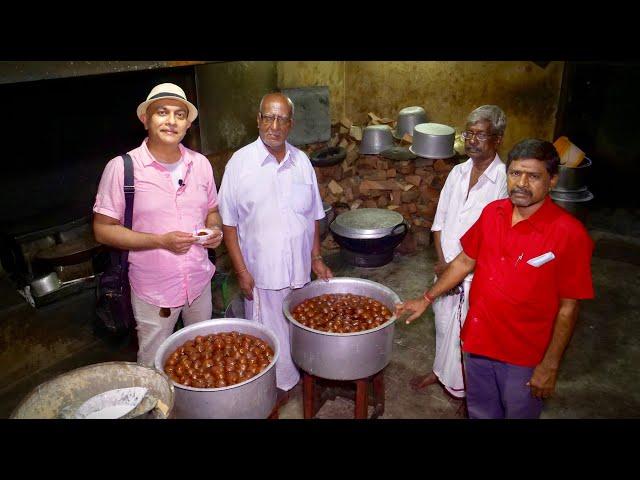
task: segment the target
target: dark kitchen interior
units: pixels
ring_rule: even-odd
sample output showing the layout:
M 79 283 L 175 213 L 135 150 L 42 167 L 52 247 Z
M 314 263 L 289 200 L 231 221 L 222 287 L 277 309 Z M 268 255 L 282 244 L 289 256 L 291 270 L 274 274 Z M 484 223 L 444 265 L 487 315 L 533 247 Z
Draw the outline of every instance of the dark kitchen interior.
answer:
M 113 337 L 95 327 L 95 281 L 89 280 L 65 294 L 32 307 L 17 291 L 54 268 L 71 279 L 101 272 L 107 251 L 91 242 L 90 221 L 98 183 L 106 161 L 140 145 L 146 133 L 134 110 L 155 84 L 170 82 L 180 84 L 201 114 L 183 142 L 211 160 L 218 188 L 226 161 L 235 150 L 256 138 L 255 109 L 262 94 L 273 89 L 329 85 L 332 137 L 341 132 L 339 124 L 347 116 L 356 125 L 365 125 L 368 111 L 394 119 L 400 107 L 429 104 L 428 93 L 417 90 L 418 76 L 404 94 L 389 92 L 365 79 L 365 73 L 389 63 L 389 72 L 379 76 L 393 83 L 418 62 L 332 62 L 191 62 L 160 62 L 139 68 L 96 62 L 86 71 L 73 70 L 65 61 L 56 69 L 15 66 L 0 84 L 0 89 L 9 118 L 8 152 L 0 199 L 0 417 L 8 418 L 22 399 L 37 386 L 77 367 L 110 361 L 136 361 L 135 341 Z M 596 245 L 592 266 L 596 299 L 583 302 L 579 321 L 561 367 L 556 396 L 547 402 L 542 418 L 637 418 L 640 411 L 640 349 L 633 340 L 640 334 L 638 307 L 640 276 L 640 207 L 635 183 L 640 173 L 640 141 L 633 115 L 640 110 L 640 63 L 594 61 L 537 63 L 533 62 L 491 62 L 489 82 L 500 87 L 501 71 L 516 64 L 543 86 L 532 86 L 523 81 L 498 95 L 491 87 L 467 101 L 454 91 L 443 91 L 428 113 L 430 121 L 451 124 L 458 133 L 468 111 L 483 103 L 501 104 L 510 121 L 501 157 L 504 161 L 509 148 L 525 134 L 552 140 L 564 134 L 593 161 L 586 183 L 594 198 L 578 210 Z M 458 404 L 436 387 L 425 396 L 410 391 L 407 379 L 426 370 L 433 361 L 435 338 L 432 311 L 412 325 L 397 324 L 391 361 L 385 371 L 386 405 L 382 413 L 375 404 L 368 408 L 380 418 L 461 418 Z M 432 277 L 436 258 L 427 227 L 416 222 L 413 236 L 394 251 L 392 262 L 372 269 L 348 264 L 328 235 L 322 250 L 336 275 L 366 278 L 391 287 L 402 299 L 418 296 Z M 353 418 L 355 387 L 347 383 L 327 382 L 316 389 L 316 418 Z M 238 290 L 223 246 L 216 251 L 219 274 L 214 283 L 214 306 L 220 317 Z M 84 257 L 71 265 L 56 265 L 37 253 L 67 241 L 88 242 Z M 280 410 L 279 418 L 303 418 L 302 385 L 296 386 L 291 401 Z M 466 62 L 424 62 L 431 64 L 457 64 L 462 72 L 458 83 L 477 81 L 485 62 L 459 66 Z M 339 209 L 340 195 L 329 188 L 335 167 L 328 167 L 317 180 L 325 185 L 323 199 Z M 546 105 L 538 108 L 531 98 L 541 92 Z M 309 146 L 308 152 L 331 143 L 326 141 Z M 447 169 L 435 172 L 436 180 L 446 178 Z M 425 83 L 437 78 L 425 76 Z

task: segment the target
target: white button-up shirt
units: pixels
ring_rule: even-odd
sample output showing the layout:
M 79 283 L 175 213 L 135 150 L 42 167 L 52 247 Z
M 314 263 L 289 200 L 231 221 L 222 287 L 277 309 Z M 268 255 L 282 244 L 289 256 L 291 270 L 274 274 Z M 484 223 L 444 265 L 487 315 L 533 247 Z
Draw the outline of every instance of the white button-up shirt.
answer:
M 462 250 L 460 239 L 472 225 L 476 222 L 485 206 L 491 202 L 508 196 L 505 165 L 496 153 L 494 160 L 480 176 L 477 182 L 469 192 L 469 185 L 473 162 L 471 158 L 465 162 L 454 167 L 449 174 L 440 195 L 437 210 L 431 231 L 441 231 L 441 246 L 445 261 L 450 263 Z
M 256 141 L 235 152 L 227 164 L 219 192 L 219 209 L 224 225 L 236 227 L 241 251 L 246 265 L 253 277 L 256 288 L 277 290 L 288 287 L 295 288 L 301 287 L 310 281 L 311 257 L 315 231 L 315 221 L 325 216 L 314 170 L 306 154 L 290 144 L 285 142 L 286 153 L 282 162 L 278 163 L 275 157 L 269 153 L 259 137 Z

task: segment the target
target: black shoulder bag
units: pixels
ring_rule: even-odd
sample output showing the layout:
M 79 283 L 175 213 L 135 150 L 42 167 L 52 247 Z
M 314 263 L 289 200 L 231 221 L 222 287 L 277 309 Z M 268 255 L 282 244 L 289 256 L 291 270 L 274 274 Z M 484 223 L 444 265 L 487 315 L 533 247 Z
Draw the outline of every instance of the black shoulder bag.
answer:
M 110 333 L 117 335 L 131 334 L 135 329 L 135 319 L 132 309 L 130 287 L 128 275 L 128 250 L 112 249 L 110 255 L 110 265 L 100 277 L 97 288 L 97 301 L 96 310 L 99 326 Z M 122 158 L 124 163 L 124 190 L 126 206 L 125 205 L 124 227 L 132 229 L 132 220 L 135 188 L 134 181 L 132 159 L 128 154 L 124 154 Z

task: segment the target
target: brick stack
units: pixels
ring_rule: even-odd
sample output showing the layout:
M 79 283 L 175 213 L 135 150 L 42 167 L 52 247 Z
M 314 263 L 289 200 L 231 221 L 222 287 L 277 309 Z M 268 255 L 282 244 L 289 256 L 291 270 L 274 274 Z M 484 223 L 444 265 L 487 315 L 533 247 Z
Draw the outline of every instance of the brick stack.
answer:
M 342 145 L 347 151 L 347 155 L 343 163 L 330 167 L 314 167 L 319 185 L 320 194 L 324 201 L 335 207 L 345 203 L 350 209 L 365 208 L 384 208 L 400 212 L 411 226 L 411 233 L 404 243 L 409 245 L 408 250 L 415 250 L 415 245 L 428 245 L 430 240 L 430 231 L 434 218 L 440 193 L 448 174 L 457 162 L 453 159 L 442 159 L 434 160 L 421 158 L 405 161 L 395 161 L 376 155 L 359 155 L 357 142 L 361 137 L 361 129 L 350 124 L 347 120 L 343 119 L 334 131 L 329 146 Z M 309 152 L 321 147 L 315 145 L 308 148 Z M 401 144 L 407 144 L 408 139 L 404 139 Z

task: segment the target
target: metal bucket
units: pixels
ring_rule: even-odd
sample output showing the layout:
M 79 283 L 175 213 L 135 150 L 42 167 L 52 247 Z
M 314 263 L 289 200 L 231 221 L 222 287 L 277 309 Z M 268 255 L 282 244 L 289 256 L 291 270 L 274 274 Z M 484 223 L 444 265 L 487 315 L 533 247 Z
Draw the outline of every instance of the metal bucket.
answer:
M 372 281 L 358 278 L 338 277 L 328 281 L 316 280 L 299 289 L 294 290 L 284 299 L 283 306 L 284 314 L 291 323 L 291 353 L 293 361 L 306 372 L 322 378 L 336 380 L 354 380 L 368 377 L 375 374 L 388 365 L 391 357 L 396 316 L 392 316 L 388 321 L 376 328 L 366 331 L 342 334 L 318 331 L 305 326 L 295 320 L 290 311 L 300 303 L 307 299 L 324 294 L 348 293 L 370 297 L 382 303 L 393 312 L 396 303 L 401 301 L 397 294 L 387 287 Z
M 274 333 L 264 326 L 258 323 L 236 318 L 216 319 L 199 322 L 179 330 L 163 342 L 156 353 L 155 368 L 162 371 L 168 356 L 188 340 L 193 340 L 196 336 L 235 331 L 255 336 L 267 342 L 273 347 L 274 353 L 273 360 L 268 367 L 257 375 L 241 383 L 221 388 L 199 388 L 186 386 L 173 382 L 176 392 L 176 396 L 174 413 L 176 418 L 209 419 L 256 419 L 267 418 L 272 412 L 277 400 L 276 373 L 275 364 L 278 360 L 280 349 L 279 343 Z
M 552 190 L 550 193 L 550 197 L 556 204 L 564 209 L 583 223 L 587 222 L 589 213 L 587 203 L 594 198 L 593 194 L 584 187 L 581 190 L 566 192 Z
M 567 167 L 563 165 L 559 165 L 559 178 L 556 186 L 552 191 L 561 192 L 571 192 L 584 191 L 587 187 L 587 177 L 589 173 L 592 162 L 589 158 L 585 157 L 582 162 L 578 167 Z
M 21 419 L 43 419 L 72 418 L 75 411 L 86 401 L 92 397 L 109 390 L 131 387 L 146 387 L 149 395 L 162 402 L 162 409 L 159 405 L 146 416 L 150 418 L 170 418 L 174 405 L 174 388 L 172 383 L 166 375 L 149 367 L 130 362 L 106 362 L 82 367 L 60 375 L 36 387 L 16 408 L 10 418 Z

